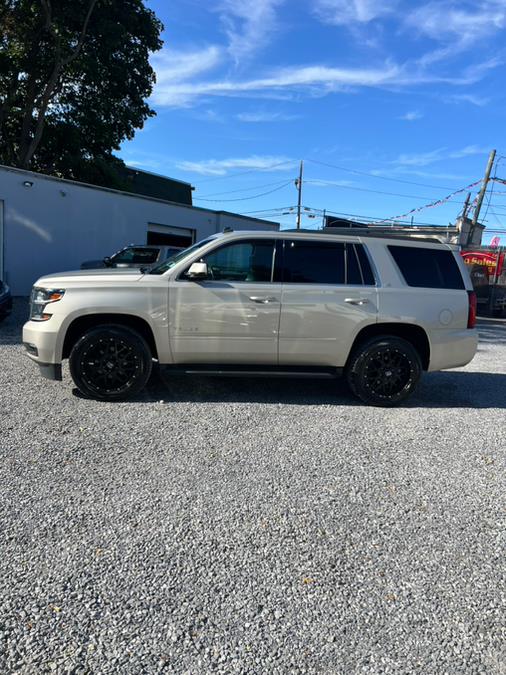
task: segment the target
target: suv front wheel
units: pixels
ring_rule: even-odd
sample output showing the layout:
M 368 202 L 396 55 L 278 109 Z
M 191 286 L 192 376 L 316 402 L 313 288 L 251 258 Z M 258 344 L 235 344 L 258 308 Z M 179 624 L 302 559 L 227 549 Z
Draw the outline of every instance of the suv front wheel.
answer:
M 109 401 L 122 400 L 133 396 L 142 390 L 150 377 L 152 366 L 152 357 L 149 347 L 143 337 L 133 330 L 124 326 L 111 324 L 91 328 L 81 336 L 72 349 L 69 359 L 70 372 L 73 380 L 80 392 L 90 398 Z
M 401 338 L 393 336 L 378 336 L 367 341 L 356 348 L 350 357 L 346 370 L 346 377 L 352 392 L 364 402 L 381 406 L 392 406 L 401 402 L 410 396 L 415 389 L 421 376 L 422 366 L 420 357 L 416 349 L 407 341 Z

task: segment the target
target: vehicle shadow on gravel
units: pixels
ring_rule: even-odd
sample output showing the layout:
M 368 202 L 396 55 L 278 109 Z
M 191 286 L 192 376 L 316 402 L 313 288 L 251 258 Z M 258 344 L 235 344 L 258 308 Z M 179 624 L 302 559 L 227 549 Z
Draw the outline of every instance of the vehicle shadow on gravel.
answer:
M 28 317 L 28 308 L 29 302 L 28 298 L 20 297 L 14 298 L 12 314 L 5 319 L 0 324 L 0 345 L 10 345 L 21 344 L 22 340 L 22 328 Z
M 240 378 L 198 377 L 172 373 L 161 368 L 152 378 L 145 391 L 132 401 L 137 402 L 161 402 L 169 404 L 174 402 L 229 403 L 259 403 L 264 404 L 360 406 L 365 405 L 351 395 L 344 379 L 329 380 L 263 378 Z M 462 371 L 444 371 L 424 375 L 415 396 L 396 408 L 506 408 L 506 374 Z
M 496 345 L 506 344 L 506 324 L 504 321 L 496 320 L 490 320 L 486 322 L 480 322 L 478 327 L 479 333 L 479 340 L 480 344 L 498 344 Z

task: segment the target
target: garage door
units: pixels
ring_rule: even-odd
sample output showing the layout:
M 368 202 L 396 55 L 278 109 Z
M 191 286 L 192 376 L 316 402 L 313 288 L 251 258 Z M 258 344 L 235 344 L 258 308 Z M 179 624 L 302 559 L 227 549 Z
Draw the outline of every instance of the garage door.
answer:
M 185 228 L 153 223 L 148 223 L 147 240 L 147 244 L 151 244 L 166 245 L 180 247 L 185 247 L 189 246 L 195 242 L 195 230 L 189 228 Z

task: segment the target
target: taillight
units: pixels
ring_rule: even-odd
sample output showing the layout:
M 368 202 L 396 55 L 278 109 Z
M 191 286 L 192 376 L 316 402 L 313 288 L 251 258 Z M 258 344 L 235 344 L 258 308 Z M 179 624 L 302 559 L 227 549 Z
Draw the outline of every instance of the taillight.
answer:
M 468 291 L 469 304 L 468 313 L 468 321 L 467 328 L 471 329 L 475 328 L 476 324 L 477 310 L 477 297 L 475 291 Z

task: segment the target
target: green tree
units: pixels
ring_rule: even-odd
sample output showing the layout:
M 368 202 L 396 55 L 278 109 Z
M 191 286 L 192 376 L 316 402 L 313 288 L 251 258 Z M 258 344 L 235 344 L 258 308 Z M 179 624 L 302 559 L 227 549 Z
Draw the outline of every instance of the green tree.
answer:
M 145 7 L 143 0 L 0 0 L 0 162 L 64 177 L 119 186 L 122 162 L 111 153 L 126 139 L 131 139 L 147 118 L 155 114 L 146 102 L 155 81 L 155 75 L 149 63 L 149 53 L 161 49 L 160 35 L 163 27 L 152 11 Z

